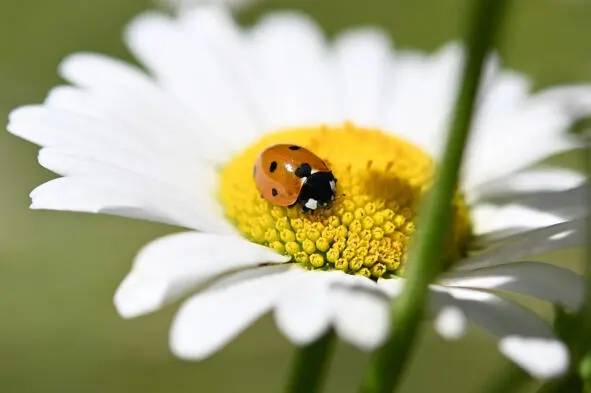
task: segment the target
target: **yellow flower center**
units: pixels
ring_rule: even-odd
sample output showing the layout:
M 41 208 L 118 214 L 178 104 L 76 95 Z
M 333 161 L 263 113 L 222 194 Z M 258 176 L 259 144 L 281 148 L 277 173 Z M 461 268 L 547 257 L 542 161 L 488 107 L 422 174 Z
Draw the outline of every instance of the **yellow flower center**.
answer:
M 407 248 L 415 231 L 418 202 L 430 186 L 435 166 L 431 157 L 419 148 L 397 137 L 377 130 L 362 128 L 347 123 L 340 127 L 322 126 L 287 130 L 266 135 L 229 161 L 221 171 L 220 196 L 228 217 L 245 237 L 254 242 L 273 248 L 279 253 L 291 256 L 292 260 L 310 269 L 337 269 L 349 273 L 376 278 L 402 274 Z M 295 144 L 305 147 L 327 162 L 338 180 L 335 201 L 327 208 L 305 213 L 299 205 L 288 207 L 277 206 L 261 197 L 253 179 L 253 165 L 260 152 L 270 146 L 279 143 Z M 459 192 L 453 202 L 453 227 L 444 252 L 449 263 L 464 255 L 471 232 L 468 212 L 462 196 Z

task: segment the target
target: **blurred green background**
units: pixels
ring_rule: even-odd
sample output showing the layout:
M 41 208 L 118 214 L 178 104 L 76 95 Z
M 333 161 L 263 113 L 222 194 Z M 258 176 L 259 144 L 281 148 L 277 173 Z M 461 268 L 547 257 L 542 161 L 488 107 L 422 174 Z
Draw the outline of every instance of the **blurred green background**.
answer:
M 168 351 L 168 327 L 176 305 L 159 313 L 127 322 L 118 317 L 110 300 L 137 250 L 151 239 L 180 229 L 113 217 L 69 213 L 28 211 L 28 192 L 53 176 L 36 164 L 37 148 L 4 132 L 0 134 L 0 393 L 107 392 L 115 393 L 188 392 L 279 392 L 289 367 L 293 350 L 267 317 L 225 349 L 206 362 L 192 363 L 176 360 Z M 61 82 L 55 71 L 61 58 L 79 50 L 102 52 L 131 60 L 121 40 L 122 27 L 136 14 L 153 5 L 147 0 L 0 0 L 0 119 L 6 119 L 10 110 L 19 105 L 41 102 L 49 88 Z M 536 86 L 591 80 L 591 0 L 523 0 L 515 2 L 504 36 L 504 64 L 530 75 Z M 271 0 L 239 15 L 248 24 L 272 8 L 301 8 L 318 19 L 329 35 L 352 25 L 377 24 L 389 30 L 399 46 L 433 49 L 458 36 L 468 0 L 357 1 L 353 0 Z M 489 378 L 500 378 L 505 362 L 496 351 L 494 341 L 475 329 L 461 343 L 447 343 L 436 337 L 428 326 L 403 388 L 403 392 L 471 392 Z M 348 346 L 340 344 L 329 378 L 328 392 L 354 392 L 367 356 Z M 564 259 L 573 253 L 557 253 L 550 259 Z

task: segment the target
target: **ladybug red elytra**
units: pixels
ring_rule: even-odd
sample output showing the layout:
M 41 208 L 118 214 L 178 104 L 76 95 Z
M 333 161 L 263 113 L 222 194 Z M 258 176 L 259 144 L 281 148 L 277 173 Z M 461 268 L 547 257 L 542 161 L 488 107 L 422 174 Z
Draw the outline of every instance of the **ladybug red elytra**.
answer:
M 325 207 L 335 198 L 337 180 L 326 162 L 306 148 L 291 144 L 278 144 L 269 147 L 262 151 L 255 162 L 253 175 L 257 187 L 262 197 L 274 204 L 280 206 L 293 206 L 298 202 L 305 212 Z

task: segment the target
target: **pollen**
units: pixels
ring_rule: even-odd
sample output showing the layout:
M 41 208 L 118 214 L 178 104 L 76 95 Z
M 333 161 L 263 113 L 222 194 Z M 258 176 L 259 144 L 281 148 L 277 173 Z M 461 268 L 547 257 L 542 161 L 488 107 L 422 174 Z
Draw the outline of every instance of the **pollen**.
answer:
M 322 126 L 280 131 L 266 135 L 232 158 L 220 171 L 219 196 L 226 214 L 243 236 L 256 243 L 264 245 L 291 257 L 291 261 L 308 269 L 337 270 L 374 279 L 402 275 L 408 248 L 418 228 L 416 221 L 420 199 L 430 188 L 435 168 L 434 160 L 421 149 L 398 137 L 380 130 L 357 127 L 349 122 L 341 126 Z M 327 162 L 337 180 L 336 198 L 327 208 L 305 213 L 300 206 L 285 207 L 277 206 L 260 196 L 252 176 L 252 167 L 259 153 L 270 145 L 286 143 L 304 146 Z M 465 255 L 471 229 L 468 211 L 461 193 L 457 192 L 452 204 L 453 221 L 444 252 L 448 264 Z

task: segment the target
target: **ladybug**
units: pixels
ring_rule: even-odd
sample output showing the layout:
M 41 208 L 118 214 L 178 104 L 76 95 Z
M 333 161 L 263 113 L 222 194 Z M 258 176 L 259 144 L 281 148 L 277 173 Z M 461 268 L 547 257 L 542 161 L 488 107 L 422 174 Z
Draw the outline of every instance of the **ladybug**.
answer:
M 337 180 L 325 161 L 304 147 L 291 144 L 278 144 L 269 147 L 262 151 L 255 162 L 253 174 L 256 185 L 262 197 L 276 205 L 292 207 L 299 203 L 305 212 L 325 207 L 335 199 L 336 185 Z

